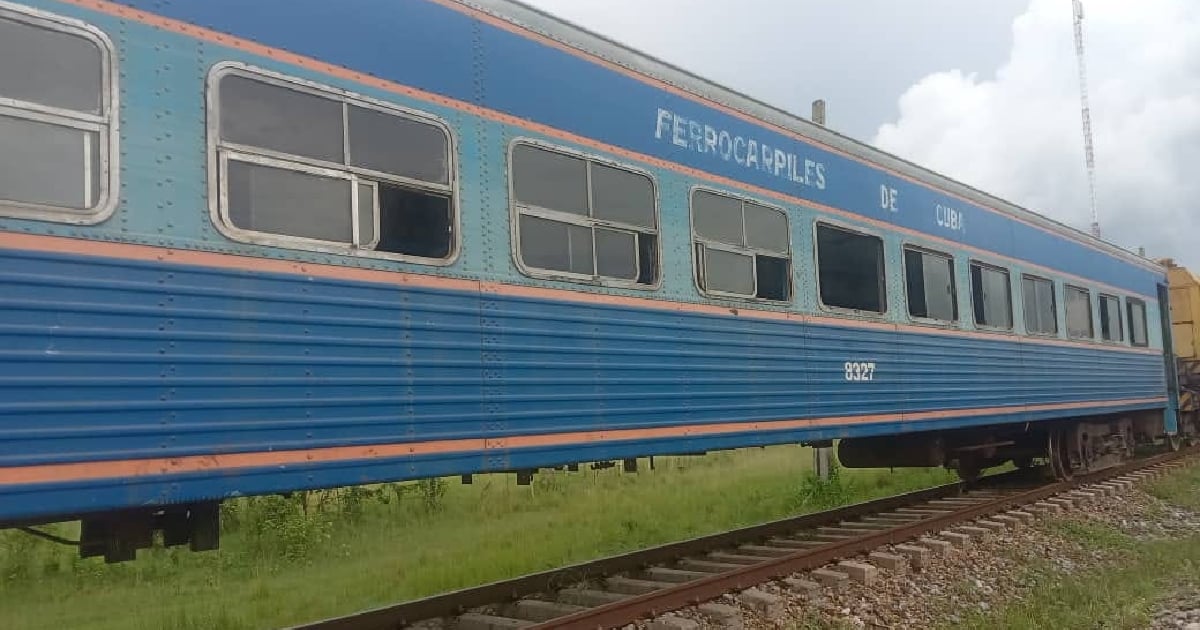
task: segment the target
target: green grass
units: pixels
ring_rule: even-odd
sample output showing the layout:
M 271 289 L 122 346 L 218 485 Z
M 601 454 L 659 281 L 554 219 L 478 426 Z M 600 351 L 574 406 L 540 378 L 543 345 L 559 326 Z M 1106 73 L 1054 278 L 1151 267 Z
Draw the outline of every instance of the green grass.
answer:
M 614 470 L 542 473 L 531 486 L 516 486 L 511 475 L 479 475 L 472 486 L 446 480 L 298 496 L 244 499 L 226 506 L 222 550 L 203 554 L 161 549 L 141 551 L 136 562 L 117 565 L 75 558 L 74 551 L 15 532 L 0 532 L 0 628 L 264 629 L 303 622 L 653 545 L 952 481 L 955 476 L 943 470 L 840 470 L 836 482 L 826 487 L 811 482 L 811 450 L 797 446 L 781 446 L 685 458 L 658 458 L 656 470 L 629 474 Z
M 1150 494 L 1170 503 L 1195 511 L 1200 511 L 1200 466 L 1192 465 L 1187 468 L 1147 484 L 1147 490 Z
M 952 627 L 977 629 L 1106 628 L 1147 628 L 1158 602 L 1183 585 L 1200 579 L 1200 534 L 1177 540 L 1139 540 L 1109 526 L 1068 520 L 1055 526 L 1059 533 L 1091 550 L 1103 551 L 1111 556 L 1101 568 L 1066 576 L 1043 565 L 1028 568 L 1026 582 L 1030 588 L 1029 596 L 991 613 L 974 613 Z M 1193 467 L 1148 485 L 1148 491 L 1166 501 L 1194 509 L 1200 506 L 1200 467 Z

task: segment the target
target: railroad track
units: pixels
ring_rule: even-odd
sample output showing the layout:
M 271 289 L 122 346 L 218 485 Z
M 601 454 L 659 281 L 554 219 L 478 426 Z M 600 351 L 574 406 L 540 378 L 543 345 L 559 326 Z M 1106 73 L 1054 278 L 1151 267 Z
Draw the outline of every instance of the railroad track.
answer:
M 1019 471 L 986 477 L 972 484 L 961 482 L 646 549 L 299 626 L 295 630 L 395 630 L 401 628 L 460 630 L 501 630 L 511 628 L 589 629 L 615 627 L 717 598 L 722 595 L 868 553 L 883 546 L 921 540 L 923 547 L 961 543 L 974 520 L 992 527 L 1016 526 L 1026 512 L 1009 513 L 1017 508 L 1037 504 L 1048 509 L 1074 500 L 1090 500 L 1113 489 L 1105 481 L 1174 466 L 1198 451 L 1191 449 L 1142 459 L 1064 481 L 1035 483 L 1036 471 Z M 880 561 L 915 561 L 921 547 L 907 546 L 915 557 L 878 556 Z M 830 577 L 830 571 L 815 571 L 813 576 Z

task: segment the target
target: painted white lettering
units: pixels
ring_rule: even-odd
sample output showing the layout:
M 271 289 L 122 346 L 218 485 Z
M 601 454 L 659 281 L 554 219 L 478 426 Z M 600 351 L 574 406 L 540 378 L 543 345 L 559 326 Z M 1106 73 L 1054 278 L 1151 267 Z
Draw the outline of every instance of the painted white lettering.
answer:
M 655 132 L 656 139 L 661 140 L 664 132 L 670 132 L 673 115 L 671 111 L 659 107 L 657 118 L 656 133 Z
M 718 153 L 718 135 L 716 129 L 708 125 L 704 125 L 704 144 L 707 152 Z
M 688 123 L 689 133 L 689 147 L 694 149 L 700 152 L 704 152 L 703 137 L 703 128 L 701 124 L 690 119 Z
M 782 147 L 774 147 L 758 139 L 740 135 L 702 121 L 690 119 L 666 108 L 657 108 L 654 135 L 657 140 L 666 141 L 668 137 L 673 145 L 694 151 L 702 155 L 714 155 L 725 161 L 732 161 L 743 167 L 756 169 L 791 183 L 822 189 L 826 186 L 825 165 Z
M 956 209 L 938 204 L 935 208 L 935 218 L 938 226 L 954 231 L 965 232 L 965 226 L 964 215 Z
M 899 209 L 897 205 L 898 192 L 895 188 L 891 188 L 885 185 L 880 185 L 880 196 L 881 208 L 893 212 L 897 212 Z
M 685 118 L 681 117 L 676 114 L 673 118 L 672 136 L 672 140 L 675 145 L 686 148 L 688 145 L 686 137 L 686 129 L 687 121 Z

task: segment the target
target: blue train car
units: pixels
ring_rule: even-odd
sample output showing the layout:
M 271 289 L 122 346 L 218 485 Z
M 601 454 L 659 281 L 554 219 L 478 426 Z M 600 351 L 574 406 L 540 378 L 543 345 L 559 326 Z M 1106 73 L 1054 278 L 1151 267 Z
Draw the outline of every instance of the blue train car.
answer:
M 849 465 L 948 465 L 970 475 L 989 465 L 1050 455 L 1065 473 L 1111 451 L 1176 432 L 1162 266 L 512 2 L 443 0 L 0 0 L 0 522 L 9 526 L 83 518 L 85 552 L 125 558 L 160 526 L 171 541 L 213 546 L 215 502 L 236 496 L 794 442 L 823 444 L 838 438 Z

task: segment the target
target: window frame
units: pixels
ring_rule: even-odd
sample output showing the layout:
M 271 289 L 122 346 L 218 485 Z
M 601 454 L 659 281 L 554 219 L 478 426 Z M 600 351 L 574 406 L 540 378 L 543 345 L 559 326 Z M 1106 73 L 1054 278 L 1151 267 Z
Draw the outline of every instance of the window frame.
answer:
M 885 319 L 890 313 L 893 307 L 888 288 L 887 242 L 883 233 L 822 217 L 812 221 L 813 270 L 816 301 L 819 308 L 828 312 L 854 315 L 860 317 L 876 319 Z M 839 230 L 878 239 L 881 246 L 881 259 L 882 267 L 879 271 L 879 276 L 883 311 L 870 311 L 829 305 L 824 302 L 821 294 L 819 241 L 818 232 L 821 225 Z
M 1058 318 L 1058 296 L 1057 292 L 1058 282 L 1053 278 L 1036 274 L 1026 273 L 1021 273 L 1020 277 L 1022 284 L 1021 288 L 1022 302 L 1022 322 L 1024 326 L 1026 335 L 1041 338 L 1059 338 L 1061 333 Z M 1036 332 L 1029 330 L 1028 322 L 1024 320 L 1029 307 L 1024 298 L 1024 283 L 1026 279 L 1038 281 L 1050 282 L 1053 312 L 1054 330 L 1051 332 Z M 1015 308 L 1014 310 L 1014 319 L 1015 321 Z
M 1015 313 L 1012 282 L 1013 271 L 1006 267 L 986 262 L 981 259 L 968 259 L 968 279 L 972 284 L 970 292 L 971 298 L 972 315 L 971 320 L 974 327 L 980 330 L 1009 334 L 1016 334 Z M 1008 327 L 1001 327 L 978 323 L 975 314 L 975 297 L 971 277 L 971 271 L 973 266 L 1004 273 L 1008 281 L 1008 306 L 1010 323 Z
M 519 272 L 530 278 L 654 292 L 663 286 L 663 229 L 660 209 L 658 181 L 650 171 L 600 155 L 546 142 L 537 138 L 522 136 L 511 139 L 508 146 L 506 169 L 509 212 L 510 252 L 513 262 Z M 649 233 L 645 226 L 639 226 L 534 206 L 521 206 L 516 198 L 513 153 L 520 144 L 582 160 L 647 178 L 651 186 L 654 224 L 653 231 Z M 545 269 L 526 265 L 521 255 L 520 217 L 523 214 L 543 219 L 589 228 L 594 232 L 595 227 L 635 234 L 635 266 L 641 270 L 641 251 L 636 234 L 651 233 L 655 239 L 656 258 L 654 269 L 655 281 L 651 284 L 638 283 L 636 278 L 630 280 Z M 585 169 L 590 213 L 592 201 L 591 167 Z M 593 240 L 593 264 L 595 269 L 597 255 Z
M 906 241 L 901 243 L 900 262 L 903 281 L 903 289 L 906 315 L 910 321 L 922 324 L 953 328 L 960 328 L 962 317 L 961 307 L 958 297 L 959 284 L 957 274 L 957 259 L 954 254 L 935 249 L 911 242 Z M 953 296 L 955 319 L 947 320 L 936 318 L 915 316 L 911 314 L 911 307 L 907 276 L 907 258 L 906 254 L 909 250 L 925 255 L 930 255 L 946 259 L 950 262 L 951 279 L 954 292 Z
M 1123 305 L 1120 296 L 1098 292 L 1097 306 L 1103 319 L 1104 303 L 1105 298 L 1115 300 L 1117 304 L 1117 310 L 1118 336 L 1114 339 L 1105 339 L 1103 332 L 1103 326 L 1101 321 L 1098 326 L 1100 334 L 1097 338 L 1101 343 L 1125 345 L 1126 341 L 1125 334 L 1125 329 L 1126 325 Z
M 777 305 L 790 304 L 795 300 L 795 256 L 792 244 L 791 227 L 791 218 L 784 207 L 732 191 L 701 185 L 693 185 L 688 192 L 687 202 L 690 236 L 689 248 L 691 252 L 693 285 L 702 296 L 713 298 L 741 300 Z M 784 218 L 787 235 L 787 246 L 786 257 L 788 264 L 787 297 L 782 300 L 757 296 L 758 280 L 756 255 L 761 254 L 779 258 L 779 252 L 758 248 L 737 246 L 709 239 L 699 235 L 695 226 L 693 198 L 698 191 L 735 200 L 741 204 L 750 203 L 779 213 Z M 705 288 L 701 282 L 701 261 L 697 253 L 697 245 L 702 245 L 707 248 L 752 258 L 753 295 L 727 292 Z M 742 235 L 746 237 L 745 209 L 743 204 L 742 209 Z
M 114 87 L 118 60 L 115 47 L 107 34 L 99 28 L 84 21 L 33 8 L 0 2 L 0 18 L 55 32 L 81 37 L 96 45 L 100 52 L 101 65 L 100 102 L 102 112 L 95 114 L 60 108 L 0 96 L 0 115 L 17 119 L 43 123 L 96 133 L 99 138 L 98 155 L 98 196 L 92 209 L 75 209 L 45 204 L 0 200 L 0 217 L 35 220 L 76 225 L 94 225 L 104 222 L 114 214 L 119 198 L 120 150 L 120 106 L 119 91 Z M 91 188 L 91 172 L 85 174 L 85 186 Z
M 1097 323 L 1094 308 L 1096 302 L 1092 300 L 1094 293 L 1090 288 L 1068 283 L 1064 283 L 1064 310 L 1065 334 L 1067 339 L 1075 341 L 1096 341 L 1097 337 Z M 1080 291 L 1087 295 L 1088 313 L 1090 336 L 1076 336 L 1071 334 L 1069 313 L 1068 312 L 1068 292 L 1072 290 Z
M 1129 321 L 1129 342 L 1131 347 L 1146 348 L 1150 347 L 1150 341 L 1149 332 L 1150 328 L 1148 319 L 1149 315 L 1148 310 L 1147 301 L 1137 297 L 1125 296 L 1125 316 Z M 1141 306 L 1143 315 L 1144 336 L 1145 340 L 1142 344 L 1135 341 L 1132 313 L 1133 304 L 1137 304 Z
M 213 65 L 209 70 L 205 90 L 209 207 L 210 220 L 220 234 L 233 241 L 270 247 L 443 267 L 453 265 L 461 254 L 462 239 L 458 163 L 458 139 L 453 127 L 436 115 L 326 84 L 310 81 L 241 62 L 225 61 Z M 434 127 L 445 135 L 447 153 L 447 182 L 443 184 L 424 181 L 367 168 L 336 163 L 255 146 L 220 141 L 220 81 L 231 75 L 336 101 L 342 104 L 343 147 L 349 143 L 346 112 L 351 105 Z M 368 244 L 375 247 L 381 238 L 378 181 L 425 193 L 450 197 L 449 209 L 453 215 L 449 223 L 452 233 L 448 255 L 440 259 L 371 249 L 365 243 L 346 243 L 244 229 L 234 225 L 229 215 L 227 166 L 230 156 L 237 161 L 300 173 L 350 181 L 352 240 L 357 240 L 360 224 L 358 220 L 360 185 L 371 185 L 375 188 L 374 239 Z

